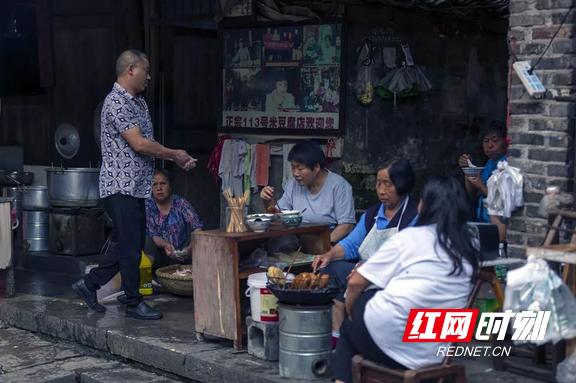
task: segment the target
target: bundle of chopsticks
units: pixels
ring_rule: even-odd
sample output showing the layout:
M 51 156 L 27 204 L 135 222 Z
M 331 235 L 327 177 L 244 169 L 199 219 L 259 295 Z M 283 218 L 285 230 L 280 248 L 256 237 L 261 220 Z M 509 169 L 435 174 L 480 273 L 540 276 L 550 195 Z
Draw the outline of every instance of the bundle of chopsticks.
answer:
M 230 189 L 224 189 L 223 195 L 227 202 L 230 209 L 230 219 L 227 225 L 226 232 L 232 233 L 243 232 L 247 231 L 244 221 L 244 207 L 249 196 L 249 192 L 245 191 L 243 195 L 239 197 L 234 197 Z

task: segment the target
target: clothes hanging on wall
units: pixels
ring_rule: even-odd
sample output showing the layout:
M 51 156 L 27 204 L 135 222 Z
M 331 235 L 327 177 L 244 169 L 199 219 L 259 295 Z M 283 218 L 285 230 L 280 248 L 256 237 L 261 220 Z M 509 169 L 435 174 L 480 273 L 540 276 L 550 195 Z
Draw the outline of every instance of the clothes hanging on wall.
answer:
M 250 173 L 250 179 L 251 191 L 255 193 L 258 192 L 258 185 L 256 181 L 256 171 L 257 167 L 256 148 L 257 144 L 252 144 L 251 147 L 251 152 Z
M 238 145 L 238 140 L 226 140 L 223 145 L 221 158 L 219 166 L 219 172 L 218 174 L 222 181 L 222 190 L 229 188 L 235 196 L 239 196 L 243 194 L 243 170 L 238 177 L 238 166 L 239 162 L 242 170 L 242 161 L 240 157 L 240 151 Z
M 269 181 L 270 155 L 270 146 L 267 144 L 256 144 L 255 152 L 256 158 L 255 162 L 256 168 L 256 174 L 255 181 L 256 185 L 260 186 L 264 186 L 268 185 Z
M 244 173 L 243 174 L 243 190 L 249 192 L 246 202 L 248 204 L 250 203 L 251 193 L 258 193 L 258 186 L 256 183 L 256 144 L 246 144 L 247 152 L 244 157 L 243 166 Z
M 210 155 L 208 162 L 207 168 L 209 172 L 214 178 L 217 183 L 219 175 L 219 168 L 221 160 L 222 152 L 223 145 L 225 141 L 230 139 L 230 136 L 226 135 L 219 136 L 216 144 Z
M 226 139 L 222 144 L 220 160 L 218 166 L 218 175 L 222 182 L 221 187 L 223 191 L 228 188 L 232 191 L 233 195 L 238 196 L 243 195 L 244 191 L 248 191 L 252 194 L 258 192 L 258 186 L 266 186 L 269 178 L 269 145 L 257 144 L 248 144 L 244 140 L 230 139 Z M 261 181 L 267 181 L 263 184 L 259 184 L 257 178 Z
M 288 155 L 294 144 L 285 144 L 282 146 L 283 158 L 283 170 L 282 183 L 282 187 L 284 187 L 288 181 L 289 180 L 291 179 L 292 175 L 291 163 L 288 160 Z

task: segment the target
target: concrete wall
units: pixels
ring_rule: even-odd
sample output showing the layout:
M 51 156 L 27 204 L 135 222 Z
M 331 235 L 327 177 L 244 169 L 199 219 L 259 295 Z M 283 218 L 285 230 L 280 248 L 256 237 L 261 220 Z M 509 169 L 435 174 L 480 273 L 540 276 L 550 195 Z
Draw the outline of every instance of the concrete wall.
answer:
M 421 187 L 428 175 L 442 173 L 462 176 L 456 162 L 462 152 L 472 153 L 476 165 L 483 165 L 486 159 L 482 154 L 478 138 L 479 128 L 493 120 L 504 120 L 506 115 L 508 56 L 506 41 L 507 19 L 461 19 L 444 14 L 384 7 L 369 9 L 362 7 L 349 7 L 348 43 L 346 60 L 347 74 L 346 121 L 343 156 L 344 176 L 354 185 L 357 208 L 365 208 L 376 201 L 374 176 L 377 165 L 392 157 L 407 157 L 415 168 L 418 178 L 417 190 Z M 376 98 L 370 107 L 361 106 L 357 100 L 352 88 L 356 75 L 357 49 L 365 36 L 370 35 L 374 28 L 383 28 L 392 38 L 385 46 L 396 48 L 399 65 L 403 57 L 398 40 L 409 44 L 416 64 L 421 68 L 433 85 L 431 93 L 413 98 L 399 99 L 395 107 L 393 101 Z M 374 71 L 378 79 L 387 73 L 379 65 Z
M 549 96 L 540 100 L 531 98 L 514 73 L 512 79 L 510 120 L 509 131 L 512 141 L 510 152 L 510 163 L 523 169 L 525 176 L 525 207 L 512 219 L 508 239 L 513 245 L 512 250 L 522 251 L 521 246 L 541 244 L 546 230 L 546 220 L 537 215 L 538 204 L 547 185 L 557 185 L 568 199 L 573 195 L 574 159 L 573 139 L 574 129 L 574 102 L 560 101 Z M 528 60 L 534 63 L 544 50 L 574 0 L 510 0 L 510 28 L 509 37 L 513 40 L 512 49 L 519 60 Z M 576 65 L 576 12 L 573 11 L 569 17 L 535 71 L 547 89 L 565 89 L 573 91 L 576 84 L 574 80 L 574 69 Z

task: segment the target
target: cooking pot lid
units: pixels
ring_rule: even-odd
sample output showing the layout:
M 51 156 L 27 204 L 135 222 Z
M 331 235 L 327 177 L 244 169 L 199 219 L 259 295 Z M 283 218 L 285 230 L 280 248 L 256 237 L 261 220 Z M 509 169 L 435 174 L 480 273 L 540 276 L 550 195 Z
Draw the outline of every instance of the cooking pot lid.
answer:
M 73 158 L 77 153 L 79 149 L 80 145 L 80 139 L 78 131 L 72 124 L 64 123 L 59 125 L 55 133 L 55 146 L 58 152 L 63 158 L 68 159 Z

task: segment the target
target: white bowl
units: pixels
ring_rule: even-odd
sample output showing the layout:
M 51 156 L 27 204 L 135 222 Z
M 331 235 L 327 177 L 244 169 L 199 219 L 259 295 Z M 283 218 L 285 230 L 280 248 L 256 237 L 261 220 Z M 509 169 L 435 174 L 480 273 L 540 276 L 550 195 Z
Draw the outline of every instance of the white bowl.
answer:
M 281 213 L 283 215 L 299 215 L 300 213 L 300 211 L 298 210 L 282 210 Z
M 254 232 L 263 232 L 267 231 L 270 226 L 271 222 L 271 219 L 256 218 L 252 219 L 248 219 L 246 222 L 247 227 Z
M 246 217 L 248 220 L 252 219 L 256 219 L 258 218 L 264 220 L 271 220 L 274 218 L 274 214 L 264 213 L 260 213 L 256 214 L 251 214 Z
M 462 167 L 462 169 L 465 175 L 469 177 L 475 177 L 480 175 L 484 169 L 484 167 Z

